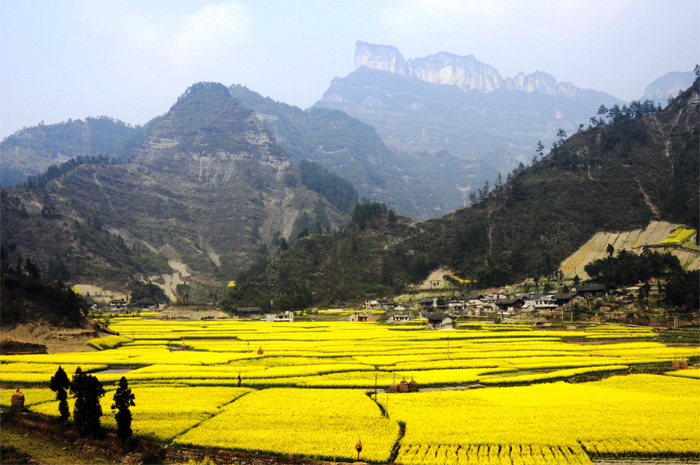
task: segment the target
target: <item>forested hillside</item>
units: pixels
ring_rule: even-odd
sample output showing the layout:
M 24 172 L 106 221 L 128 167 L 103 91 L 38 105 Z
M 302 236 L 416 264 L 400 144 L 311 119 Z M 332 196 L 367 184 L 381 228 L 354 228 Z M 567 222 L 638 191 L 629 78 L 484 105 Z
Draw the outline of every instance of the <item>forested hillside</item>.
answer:
M 61 123 L 49 125 L 41 124 L 37 126 L 24 129 L 4 139 L 0 145 L 1 170 L 0 185 L 11 186 L 24 182 L 27 176 L 40 174 L 51 166 L 66 162 L 77 157 L 94 157 L 105 156 L 113 159 L 126 157 L 137 147 L 145 133 L 159 118 L 155 119 L 146 125 L 133 127 L 115 119 L 104 116 L 82 120 L 71 120 Z
M 697 79 L 693 86 L 674 100 L 667 108 L 647 116 L 629 115 L 587 130 L 581 130 L 553 148 L 546 157 L 527 168 L 514 170 L 507 179 L 475 204 L 438 219 L 409 225 L 405 221 L 391 222 L 389 212 L 379 214 L 362 229 L 356 224 L 335 235 L 316 235 L 303 240 L 271 264 L 266 271 L 239 288 L 228 304 L 256 301 L 264 306 L 263 296 L 277 296 L 284 293 L 285 283 L 308 287 L 309 303 L 333 303 L 356 299 L 363 295 L 388 295 L 424 278 L 438 266 L 449 266 L 463 278 L 477 279 L 482 287 L 505 284 L 526 277 L 545 276 L 555 271 L 563 260 L 598 231 L 627 230 L 646 226 L 653 219 L 665 219 L 698 229 L 698 159 L 699 83 Z

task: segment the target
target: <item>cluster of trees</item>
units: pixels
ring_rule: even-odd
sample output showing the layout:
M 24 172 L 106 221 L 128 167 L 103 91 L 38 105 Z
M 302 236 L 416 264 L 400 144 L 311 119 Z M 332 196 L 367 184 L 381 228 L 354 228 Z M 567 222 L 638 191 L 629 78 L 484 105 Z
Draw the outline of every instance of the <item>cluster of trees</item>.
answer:
M 164 302 L 169 303 L 170 301 L 163 289 L 152 283 L 145 283 L 135 282 L 132 286 L 132 290 L 131 297 L 132 301 L 141 300 L 151 300 L 157 302 Z
M 41 317 L 52 324 L 74 326 L 79 325 L 88 309 L 88 302 L 61 281 L 54 281 L 43 279 L 41 270 L 37 264 L 29 258 L 24 258 L 11 247 L 0 246 L 0 301 L 2 309 L 2 321 L 3 325 L 11 326 L 22 323 L 31 318 Z M 34 313 L 30 316 L 27 311 L 28 307 Z
M 312 294 L 308 283 L 304 282 L 294 282 L 283 287 L 281 292 L 275 303 L 274 307 L 283 310 L 299 310 L 309 307 L 313 302 Z
M 626 104 L 621 107 L 616 104 L 609 108 L 604 105 L 600 106 L 597 112 L 598 117 L 591 117 L 589 121 L 593 127 L 600 127 L 612 123 L 618 123 L 640 118 L 651 115 L 662 110 L 661 105 L 655 105 L 653 100 L 646 100 L 642 102 L 633 100 L 628 107 Z
M 302 160 L 300 164 L 300 175 L 301 183 L 309 189 L 319 194 L 325 198 L 334 206 L 343 211 L 349 211 L 358 200 L 358 195 L 355 189 L 351 183 L 343 178 L 327 170 L 317 163 Z M 292 179 L 284 179 L 289 184 Z
M 394 224 L 396 221 L 396 216 L 392 210 L 389 210 L 385 204 L 378 202 L 363 201 L 363 202 L 356 204 L 353 213 L 350 224 L 358 226 L 363 231 L 371 221 L 377 218 L 386 216 L 390 224 Z
M 615 256 L 613 247 L 609 244 L 607 257 L 595 261 L 585 266 L 585 270 L 593 280 L 608 285 L 631 285 L 642 282 L 646 283 L 652 278 L 665 278 L 665 285 L 661 288 L 664 292 L 667 304 L 683 309 L 687 312 L 700 308 L 700 271 L 685 271 L 677 258 L 669 253 L 653 252 L 646 246 L 640 255 L 621 249 Z M 640 291 L 645 292 L 648 300 L 648 286 L 643 285 Z
M 83 373 L 81 367 L 77 368 L 71 381 L 60 365 L 58 369 L 50 381 L 50 389 L 56 393 L 56 398 L 59 402 L 58 409 L 61 422 L 64 423 L 69 419 L 68 392 L 75 396 L 75 400 L 73 413 L 74 423 L 82 435 L 96 438 L 100 432 L 100 418 L 103 414 L 99 400 L 105 395 L 105 390 L 100 381 L 95 376 Z M 114 412 L 117 425 L 117 435 L 124 443 L 132 434 L 131 424 L 132 418 L 130 407 L 135 405 L 135 397 L 128 386 L 126 378 L 122 377 L 113 398 L 111 408 Z
M 79 155 L 72 159 L 59 165 L 52 165 L 43 173 L 32 176 L 28 176 L 26 180 L 22 185 L 23 188 L 34 189 L 43 189 L 52 180 L 56 179 L 64 174 L 69 172 L 81 165 L 105 165 L 122 163 L 122 161 L 102 155 L 92 156 L 85 156 Z
M 607 285 L 631 285 L 641 282 L 647 281 L 653 277 L 665 277 L 683 270 L 678 258 L 668 253 L 662 253 L 651 251 L 648 247 L 644 247 L 642 253 L 638 255 L 626 250 L 621 250 L 615 255 L 613 245 L 608 245 L 608 256 L 602 259 L 597 260 L 585 266 L 584 269 L 593 280 Z

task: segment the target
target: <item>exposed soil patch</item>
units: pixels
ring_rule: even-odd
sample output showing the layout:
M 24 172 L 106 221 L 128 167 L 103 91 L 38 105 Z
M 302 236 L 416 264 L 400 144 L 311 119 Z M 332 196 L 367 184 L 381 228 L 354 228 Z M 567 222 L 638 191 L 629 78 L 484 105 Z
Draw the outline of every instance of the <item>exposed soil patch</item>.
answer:
M 229 318 L 231 316 L 222 311 L 211 307 L 199 307 L 189 306 L 187 307 L 171 307 L 159 313 L 157 317 L 159 319 L 167 320 L 171 319 L 180 320 L 209 320 L 225 318 Z
M 14 341 L 0 341 L 0 353 L 4 355 L 34 354 L 48 354 L 48 350 L 46 346 L 41 344 L 37 344 Z
M 51 325 L 42 320 L 10 327 L 3 326 L 0 335 L 0 342 L 3 354 L 36 353 L 82 352 L 96 350 L 86 344 L 91 339 L 115 333 L 102 325 L 90 319 L 85 319 L 82 325 L 76 328 L 60 327 Z M 37 350 L 32 352 L 28 350 Z

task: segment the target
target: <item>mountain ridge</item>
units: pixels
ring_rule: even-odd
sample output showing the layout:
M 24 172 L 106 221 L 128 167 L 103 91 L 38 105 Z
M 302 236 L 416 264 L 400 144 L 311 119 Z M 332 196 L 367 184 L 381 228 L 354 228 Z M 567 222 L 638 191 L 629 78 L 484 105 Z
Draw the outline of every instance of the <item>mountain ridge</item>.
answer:
M 541 71 L 526 76 L 523 72 L 507 82 L 492 66 L 480 62 L 471 56 L 461 57 L 443 52 L 417 64 L 411 60 L 411 69 L 395 47 L 376 48 L 361 41 L 357 47 L 358 67 L 346 76 L 334 78 L 326 91 L 314 107 L 340 110 L 374 127 L 386 145 L 395 150 L 436 152 L 446 150 L 458 157 L 487 163 L 497 172 L 506 173 L 522 163 L 529 163 L 539 140 L 547 146 L 556 141 L 557 129 L 564 129 L 568 134 L 586 125 L 602 104 L 608 107 L 626 103 L 603 92 L 578 88 L 569 83 L 557 83 L 555 78 Z M 416 76 L 417 65 L 422 72 Z
M 445 152 L 435 153 L 394 153 L 388 149 L 371 126 L 340 111 L 323 108 L 312 108 L 306 111 L 266 98 L 240 85 L 229 86 L 229 91 L 262 120 L 287 152 L 294 163 L 306 160 L 315 162 L 350 181 L 358 191 L 361 197 L 386 203 L 397 213 L 417 219 L 429 219 L 464 205 L 462 188 L 481 186 L 486 178 L 495 178 L 497 173 L 492 169 L 474 160 L 464 160 Z
M 340 228 L 350 215 L 338 210 L 319 194 L 301 184 L 299 167 L 292 164 L 284 150 L 273 142 L 267 129 L 220 84 L 202 83 L 190 87 L 163 118 L 150 128 L 131 160 L 120 164 L 81 164 L 48 181 L 42 189 L 3 188 L 2 193 L 2 245 L 14 245 L 23 256 L 30 256 L 44 270 L 65 270 L 65 274 L 73 283 L 83 280 L 117 290 L 136 282 L 151 282 L 182 298 L 186 294 L 209 300 L 240 273 L 278 247 L 281 239 L 293 242 L 302 231 L 318 228 Z M 219 111 L 213 113 L 208 110 L 211 98 L 216 99 Z
M 472 55 L 460 56 L 444 51 L 421 58 L 411 58 L 406 61 L 396 46 L 380 45 L 357 41 L 354 64 L 357 69 L 364 67 L 412 78 L 433 84 L 455 86 L 465 92 L 473 90 L 484 93 L 506 90 L 511 91 L 534 92 L 570 98 L 578 98 L 583 90 L 568 82 L 558 82 L 554 76 L 539 70 L 527 75 L 522 71 L 512 78 L 503 78 L 496 68 L 478 60 Z

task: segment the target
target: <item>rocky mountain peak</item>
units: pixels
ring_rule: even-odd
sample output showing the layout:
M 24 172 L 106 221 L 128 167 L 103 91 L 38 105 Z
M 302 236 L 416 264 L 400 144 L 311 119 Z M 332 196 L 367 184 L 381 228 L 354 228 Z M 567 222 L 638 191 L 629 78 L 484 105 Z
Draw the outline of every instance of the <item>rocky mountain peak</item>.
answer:
M 227 87 L 217 83 L 198 83 L 187 89 L 164 117 L 147 135 L 138 157 L 144 163 L 156 164 L 177 173 L 196 177 L 201 181 L 220 181 L 229 179 L 234 169 L 233 160 L 244 159 L 275 163 L 287 161 L 289 157 L 275 142 L 264 124 L 255 117 L 252 111 L 243 107 L 239 101 L 231 96 Z
M 405 59 L 396 47 L 387 45 L 377 45 L 359 41 L 356 45 L 355 60 L 356 70 L 363 67 L 408 77 L 433 84 L 455 86 L 464 91 L 475 91 L 486 93 L 503 90 L 576 98 L 580 96 L 580 89 L 569 83 L 558 83 L 555 77 L 539 70 L 527 75 L 522 72 L 511 78 L 504 79 L 495 68 L 478 60 L 472 55 L 461 56 L 446 52 L 441 52 L 421 58 Z
M 479 61 L 472 55 L 460 56 L 445 52 L 440 52 L 423 58 L 417 58 L 409 61 L 413 76 L 423 81 L 435 84 L 456 86 L 465 91 L 474 90 L 482 92 L 490 92 L 500 89 L 505 82 L 497 70 L 489 65 Z
M 355 58 L 355 63 L 356 69 L 363 67 L 374 69 L 404 76 L 407 76 L 407 64 L 402 55 L 396 47 L 387 45 L 377 45 L 359 41 L 356 43 Z

